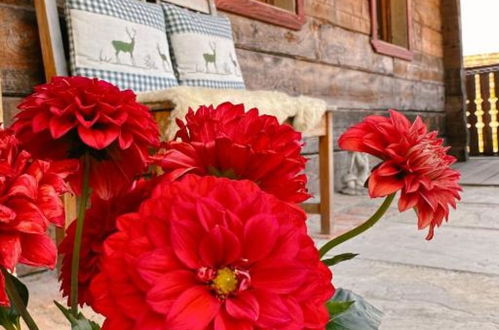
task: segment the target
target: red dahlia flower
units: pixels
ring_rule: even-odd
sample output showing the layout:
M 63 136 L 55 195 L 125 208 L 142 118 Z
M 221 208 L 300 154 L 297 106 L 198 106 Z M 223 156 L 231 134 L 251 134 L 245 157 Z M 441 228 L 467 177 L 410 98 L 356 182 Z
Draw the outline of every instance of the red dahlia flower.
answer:
M 159 144 L 158 128 L 146 106 L 137 103 L 135 94 L 131 90 L 121 91 L 115 86 L 102 80 L 80 77 L 55 77 L 50 83 L 37 86 L 34 93 L 19 104 L 20 111 L 13 126 L 23 146 L 37 158 L 55 160 L 63 160 L 69 158 L 79 158 L 87 152 L 91 155 L 92 161 L 90 181 L 95 192 L 104 198 L 108 198 L 115 192 L 128 187 L 133 181 L 134 176 L 145 170 L 148 148 Z M 81 177 L 71 180 L 77 191 Z
M 91 284 L 94 309 L 106 317 L 103 329 L 187 329 L 191 330 L 214 329 L 324 329 L 329 316 L 324 304 L 334 293 L 329 269 L 319 260 L 318 252 L 306 232 L 305 215 L 302 211 L 262 191 L 253 183 L 247 180 L 237 181 L 221 178 L 189 175 L 174 183 L 164 183 L 157 186 L 151 197 L 142 204 L 137 213 L 131 213 L 118 218 L 118 231 L 105 241 L 101 272 Z
M 306 176 L 302 173 L 305 167 L 305 158 L 301 156 L 301 134 L 288 125 L 280 125 L 274 116 L 259 115 L 257 109 L 249 110 L 246 114 L 243 105 L 233 105 L 229 103 L 224 103 L 215 108 L 202 106 L 194 113 L 191 109 L 186 117 L 186 125 L 181 120 L 176 121 L 180 128 L 176 135 L 182 142 L 175 141 L 166 143 L 163 150 L 155 158 L 163 169 L 167 173 L 174 179 L 187 173 L 221 176 L 237 179 L 246 179 L 256 182 L 263 190 L 272 194 L 285 201 L 297 203 L 306 200 L 309 196 L 306 189 Z
M 103 253 L 103 244 L 106 238 L 117 231 L 116 224 L 117 217 L 123 214 L 137 211 L 138 207 L 142 201 L 148 197 L 152 188 L 152 181 L 139 180 L 133 184 L 130 190 L 125 192 L 121 192 L 109 200 L 101 199 L 96 195 L 92 195 L 91 206 L 86 212 L 85 221 L 82 238 L 82 246 L 84 247 L 81 251 L 80 256 L 78 300 L 81 305 L 86 304 L 91 305 L 92 298 L 89 291 L 90 283 L 100 270 L 100 260 Z M 63 255 L 60 278 L 61 284 L 61 288 L 63 295 L 68 297 L 68 305 L 70 300 L 71 272 L 71 267 L 73 256 L 74 237 L 76 228 L 76 220 L 68 228 L 64 239 L 59 246 L 59 253 Z
M 418 229 L 429 227 L 428 240 L 433 237 L 434 227 L 442 224 L 444 217 L 447 221 L 450 205 L 455 208 L 456 200 L 460 200 L 459 172 L 449 167 L 455 162 L 455 158 L 447 154 L 448 148 L 442 146 L 444 140 L 437 138 L 437 132 L 429 132 L 419 116 L 411 125 L 406 117 L 394 110 L 390 110 L 390 117 L 376 116 L 368 116 L 365 120 L 346 131 L 339 139 L 339 144 L 342 149 L 369 153 L 382 159 L 382 163 L 373 170 L 368 182 L 369 193 L 372 198 L 386 196 L 400 190 L 401 194 L 398 206 L 400 211 L 404 211 L 410 208 L 415 208 L 418 216 Z
M 64 181 L 64 177 L 69 174 L 62 168 L 56 168 L 46 161 L 33 160 L 28 152 L 19 150 L 17 140 L 12 131 L 0 129 L 0 267 L 13 271 L 16 264 L 21 263 L 33 266 L 44 266 L 53 268 L 55 264 L 57 251 L 55 245 L 46 233 L 49 224 L 53 223 L 60 226 L 64 223 L 64 212 L 62 203 L 59 196 L 67 190 Z M 0 305 L 8 305 L 8 300 L 4 289 L 4 278 L 0 275 Z

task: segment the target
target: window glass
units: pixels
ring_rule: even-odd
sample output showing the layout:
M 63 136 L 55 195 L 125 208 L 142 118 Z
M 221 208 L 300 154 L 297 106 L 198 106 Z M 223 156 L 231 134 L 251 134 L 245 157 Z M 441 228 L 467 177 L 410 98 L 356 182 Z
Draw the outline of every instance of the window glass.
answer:
M 408 19 L 407 10 L 407 0 L 377 0 L 378 37 L 382 40 L 405 48 L 409 47 L 408 36 L 408 26 L 407 17 Z

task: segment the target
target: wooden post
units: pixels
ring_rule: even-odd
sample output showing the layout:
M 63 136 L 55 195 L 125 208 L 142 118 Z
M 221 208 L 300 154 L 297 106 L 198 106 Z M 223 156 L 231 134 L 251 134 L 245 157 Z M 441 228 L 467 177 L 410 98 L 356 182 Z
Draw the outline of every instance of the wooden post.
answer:
M 333 143 L 333 113 L 329 111 L 325 113 L 326 119 L 326 134 L 319 137 L 319 167 L 320 189 L 320 203 L 321 225 L 321 234 L 330 235 L 332 231 L 333 208 L 332 201 L 334 190 Z
M 67 63 L 65 57 L 61 30 L 60 26 L 56 0 L 34 0 L 37 21 L 43 61 L 46 81 L 50 81 L 53 76 L 67 76 L 68 74 Z
M 442 23 L 443 49 L 443 63 L 445 71 L 445 99 L 446 121 L 446 137 L 447 143 L 451 148 L 450 153 L 455 156 L 461 161 L 467 160 L 468 156 L 467 148 L 468 144 L 468 132 L 466 124 L 466 90 L 464 84 L 464 76 L 462 50 L 461 21 L 460 0 L 440 0 Z

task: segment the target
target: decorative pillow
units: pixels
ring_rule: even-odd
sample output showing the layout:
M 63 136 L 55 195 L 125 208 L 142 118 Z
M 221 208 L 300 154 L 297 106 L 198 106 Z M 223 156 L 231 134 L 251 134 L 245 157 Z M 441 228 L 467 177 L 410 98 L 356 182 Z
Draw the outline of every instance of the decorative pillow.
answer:
M 162 89 L 178 85 L 171 62 L 165 24 L 164 14 L 160 6 L 135 0 L 66 0 L 66 13 L 70 46 L 70 61 L 72 74 L 90 77 L 97 77 L 115 84 L 123 89 L 131 89 L 138 92 Z
M 175 68 L 180 85 L 216 88 L 235 88 L 244 89 L 245 87 L 239 64 L 237 60 L 232 34 L 231 24 L 227 17 L 208 15 L 191 11 L 169 4 L 163 4 L 166 21 L 166 28 L 170 43 Z

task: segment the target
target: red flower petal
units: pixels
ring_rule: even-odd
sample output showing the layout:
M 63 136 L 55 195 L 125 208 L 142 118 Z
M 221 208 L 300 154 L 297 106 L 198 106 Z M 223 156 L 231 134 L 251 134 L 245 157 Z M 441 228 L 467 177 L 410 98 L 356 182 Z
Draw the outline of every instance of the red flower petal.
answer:
M 378 174 L 378 170 L 374 170 L 369 178 L 368 184 L 369 192 L 370 197 L 374 198 L 377 197 L 381 197 L 386 196 L 395 192 L 399 190 L 403 187 L 403 180 L 402 180 L 395 176 L 383 176 Z
M 209 231 L 199 244 L 199 255 L 203 263 L 203 265 L 218 268 L 232 263 L 241 258 L 241 248 L 238 237 L 226 228 L 220 226 L 216 226 L 210 231 Z
M 255 288 L 264 289 L 274 293 L 283 294 L 289 293 L 298 288 L 305 279 L 307 274 L 303 271 L 304 269 L 302 265 L 294 261 L 280 260 L 269 260 L 264 263 L 262 262 L 256 265 L 251 268 L 252 278 L 252 284 Z
M 274 217 L 267 215 L 257 215 L 249 220 L 244 227 L 244 257 L 248 259 L 251 262 L 259 261 L 267 256 L 271 253 L 276 242 L 276 238 L 278 235 L 278 226 L 277 221 Z
M 1 306 L 5 307 L 10 305 L 9 299 L 5 289 L 5 280 L 4 276 L 2 272 L 0 272 L 0 306 Z
M 74 118 L 70 115 L 64 115 L 60 116 L 55 116 L 51 118 L 49 122 L 49 126 L 52 138 L 57 139 L 61 137 L 71 130 L 72 128 L 76 127 L 76 123 Z
M 204 288 L 197 286 L 190 289 L 182 293 L 171 307 L 167 317 L 167 321 L 168 329 L 177 330 L 183 329 L 198 330 L 204 329 L 214 318 L 220 307 L 220 303 Z
M 89 146 L 98 150 L 101 150 L 107 147 L 119 137 L 120 131 L 119 127 L 112 125 L 107 125 L 105 126 L 101 125 L 97 128 L 93 127 L 89 128 L 82 126 L 78 126 L 78 133 L 82 141 Z
M 0 233 L 0 266 L 4 267 L 12 271 L 13 271 L 18 261 L 21 254 L 21 241 L 19 235 L 13 234 L 4 233 Z
M 233 298 L 228 299 L 225 306 L 228 314 L 235 318 L 235 319 L 242 320 L 257 321 L 260 311 L 260 307 L 258 302 L 254 295 L 250 291 L 246 291 Z
M 21 236 L 22 253 L 21 254 L 20 262 L 32 266 L 43 266 L 48 267 L 52 269 L 55 267 L 57 252 L 56 247 L 54 243 L 50 238 L 45 235 L 30 234 L 26 234 Z
M 147 298 L 148 303 L 157 313 L 168 314 L 173 304 L 176 300 L 184 291 L 188 290 L 196 284 L 195 278 L 193 273 L 185 270 L 179 270 L 175 271 L 172 271 L 158 278 L 157 281 L 152 289 L 148 291 Z

